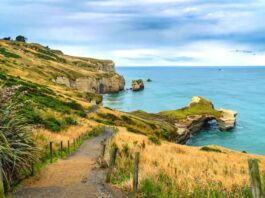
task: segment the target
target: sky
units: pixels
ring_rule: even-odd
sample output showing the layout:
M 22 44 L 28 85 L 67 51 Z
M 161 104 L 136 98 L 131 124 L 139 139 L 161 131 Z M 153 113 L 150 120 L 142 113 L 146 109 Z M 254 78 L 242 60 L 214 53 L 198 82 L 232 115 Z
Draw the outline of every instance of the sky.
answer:
M 40 43 L 51 48 L 62 50 L 66 54 L 113 60 L 117 66 L 252 66 L 265 65 L 265 0 L 135 0 L 16 0 L 0 0 L 0 37 L 22 35 L 26 36 L 29 42 Z

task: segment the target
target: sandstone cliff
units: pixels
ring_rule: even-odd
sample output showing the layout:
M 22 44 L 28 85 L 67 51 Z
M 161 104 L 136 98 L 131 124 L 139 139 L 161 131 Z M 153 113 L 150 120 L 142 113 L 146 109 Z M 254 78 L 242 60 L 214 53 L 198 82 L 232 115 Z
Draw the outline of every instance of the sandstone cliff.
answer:
M 6 41 L 0 40 L 0 70 L 10 75 L 19 76 L 23 79 L 32 81 L 33 82 L 49 86 L 64 85 L 82 92 L 101 93 L 108 93 L 117 92 L 123 90 L 125 85 L 125 81 L 123 77 L 116 73 L 114 61 L 108 60 L 102 60 L 91 58 L 78 57 L 66 55 L 62 52 L 58 50 L 53 50 L 48 47 L 45 47 L 41 45 L 32 43 L 27 43 L 12 41 Z
M 72 80 L 66 77 L 60 76 L 59 76 L 55 79 L 53 79 L 54 82 L 65 85 L 68 87 L 76 89 L 81 91 L 93 93 L 98 93 L 102 94 L 107 93 L 111 93 L 118 92 L 123 90 L 125 85 L 125 81 L 123 77 L 116 74 L 115 74 L 108 77 L 95 78 L 91 77 L 83 77 Z
M 213 103 L 201 97 L 195 96 L 197 97 L 193 97 L 191 103 L 187 107 L 183 108 L 188 111 L 184 119 L 175 119 L 174 124 L 176 131 L 176 141 L 179 143 L 185 143 L 190 137 L 193 133 L 196 133 L 201 130 L 206 126 L 210 124 L 208 123 L 213 120 L 216 121 L 220 131 L 226 131 L 235 127 L 236 123 L 236 119 L 237 113 L 231 110 L 221 109 L 215 111 Z M 171 115 L 170 112 L 164 113 L 162 111 L 162 114 L 172 117 L 172 113 Z M 172 112 L 174 116 L 174 111 Z

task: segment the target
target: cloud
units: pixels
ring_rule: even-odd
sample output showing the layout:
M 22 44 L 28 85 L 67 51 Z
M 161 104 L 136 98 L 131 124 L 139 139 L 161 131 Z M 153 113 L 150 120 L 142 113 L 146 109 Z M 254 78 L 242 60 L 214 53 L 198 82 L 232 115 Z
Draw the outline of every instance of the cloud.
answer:
M 242 65 L 246 63 L 252 65 L 265 65 L 263 53 L 258 51 L 264 50 L 265 34 L 265 2 L 260 0 L 223 0 L 219 1 L 209 0 L 131 0 L 79 0 L 74 3 L 70 0 L 1 0 L 0 5 L 1 10 L 0 19 L 1 37 L 8 36 L 14 37 L 18 34 L 23 34 L 33 42 L 39 42 L 54 48 L 61 48 L 70 54 L 102 58 L 114 59 L 118 65 L 218 65 Z M 257 59 L 253 61 L 253 52 L 256 54 Z M 254 51 L 246 54 L 242 51 Z

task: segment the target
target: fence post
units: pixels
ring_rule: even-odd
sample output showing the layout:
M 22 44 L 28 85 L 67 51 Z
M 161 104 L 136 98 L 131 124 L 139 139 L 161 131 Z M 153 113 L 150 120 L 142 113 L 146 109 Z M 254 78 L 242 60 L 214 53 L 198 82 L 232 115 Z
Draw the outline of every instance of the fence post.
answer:
M 74 139 L 74 151 L 76 148 L 76 139 Z
M 105 155 L 106 145 L 107 144 L 103 144 L 103 146 L 101 154 L 101 158 L 103 159 Z
M 68 154 L 70 154 L 70 141 L 68 139 L 67 146 Z
M 61 141 L 60 144 L 60 153 L 62 159 L 63 156 L 63 141 Z
M 135 155 L 134 169 L 133 176 L 133 191 L 136 196 L 138 189 L 138 180 L 139 166 L 140 158 L 140 154 L 138 151 Z
M 2 172 L 3 168 L 2 170 L 2 162 L 0 157 L 0 198 L 5 198 L 4 189 L 3 175 Z
M 116 146 L 114 146 L 111 151 L 111 153 L 109 167 L 106 177 L 106 183 L 109 183 L 111 179 L 112 172 L 115 165 L 116 157 L 118 149 Z
M 249 171 L 251 187 L 252 194 L 253 198 L 263 198 L 263 194 L 262 191 L 260 175 L 258 161 L 257 159 L 249 159 L 248 161 Z
M 52 146 L 52 142 L 50 142 L 50 163 L 52 163 L 53 159 L 53 153 Z

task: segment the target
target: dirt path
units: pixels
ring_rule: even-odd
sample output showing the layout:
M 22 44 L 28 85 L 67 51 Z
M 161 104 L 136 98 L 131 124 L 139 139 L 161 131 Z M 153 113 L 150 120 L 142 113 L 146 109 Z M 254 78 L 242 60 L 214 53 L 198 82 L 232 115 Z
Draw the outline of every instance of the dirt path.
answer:
M 100 154 L 102 146 L 101 147 L 101 142 L 108 138 L 112 134 L 108 129 L 104 134 L 100 136 L 87 141 L 81 145 L 81 147 L 73 154 L 67 158 L 50 165 L 41 171 L 41 173 L 34 177 L 29 179 L 25 183 L 25 185 L 16 192 L 13 197 L 18 198 L 87 198 L 118 198 L 123 197 L 121 193 L 111 190 L 111 188 L 104 184 L 105 174 L 104 170 L 99 168 L 96 161 Z

